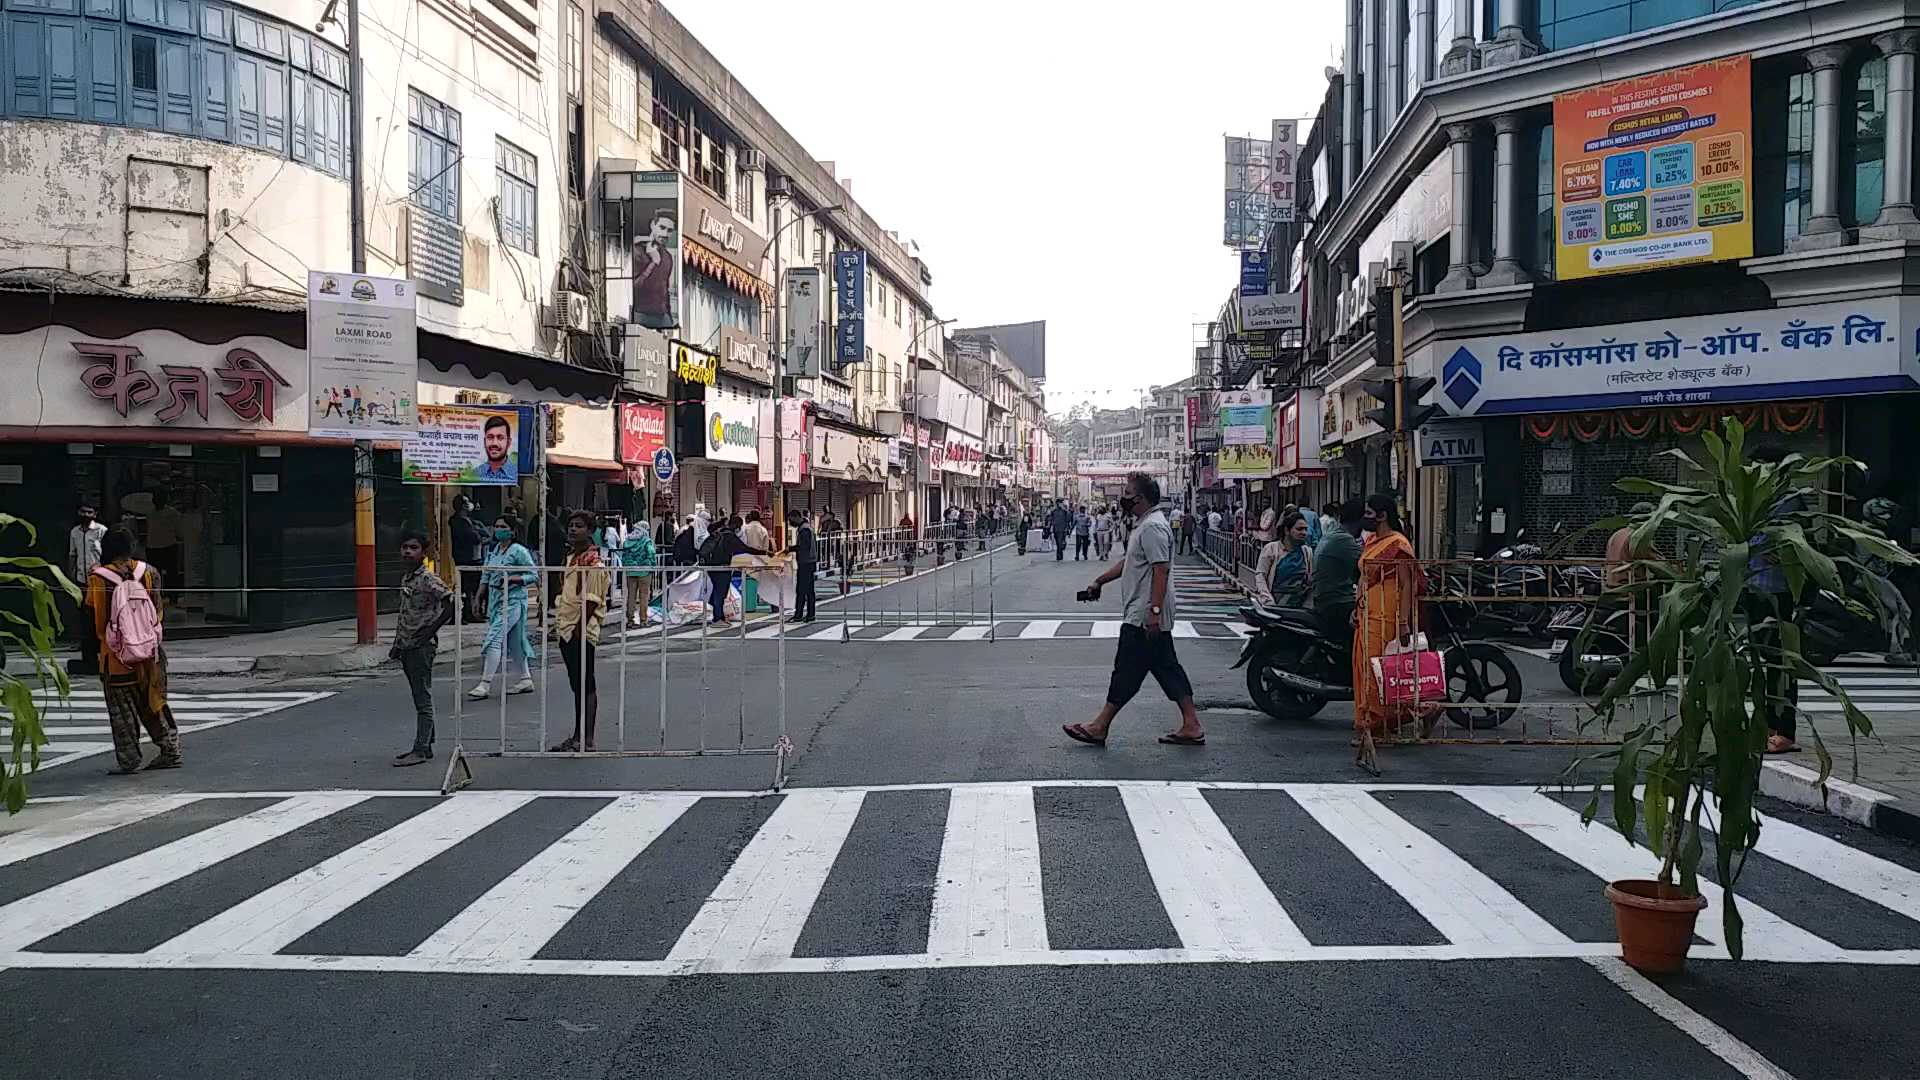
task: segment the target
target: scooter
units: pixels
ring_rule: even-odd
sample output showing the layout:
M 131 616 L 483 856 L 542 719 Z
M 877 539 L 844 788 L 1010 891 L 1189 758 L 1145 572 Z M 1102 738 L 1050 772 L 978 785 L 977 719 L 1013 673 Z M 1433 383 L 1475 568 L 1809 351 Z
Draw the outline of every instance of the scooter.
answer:
M 1623 607 L 1600 609 L 1584 604 L 1562 604 L 1555 610 L 1546 630 L 1553 641 L 1548 657 L 1557 665 L 1560 678 L 1569 691 L 1584 695 L 1595 695 L 1623 670 L 1628 653 L 1629 612 Z
M 1272 608 L 1256 603 L 1239 608 L 1241 616 L 1255 630 L 1246 638 L 1233 669 L 1245 667 L 1248 692 L 1257 707 L 1276 719 L 1304 721 L 1318 714 L 1328 702 L 1354 700 L 1350 630 L 1328 635 L 1313 612 L 1297 608 Z M 1462 640 L 1462 606 L 1443 603 L 1434 605 L 1435 618 L 1445 642 L 1443 667 L 1447 678 L 1448 720 L 1467 729 L 1495 727 L 1505 722 L 1511 709 L 1499 707 L 1471 708 L 1467 703 L 1495 706 L 1518 704 L 1523 689 L 1520 673 L 1505 651 L 1491 643 Z
M 1802 654 L 1808 662 L 1818 666 L 1830 664 L 1840 655 L 1850 652 L 1886 653 L 1891 645 L 1889 632 L 1878 619 L 1862 614 L 1857 605 L 1869 612 L 1873 610 L 1870 604 L 1823 589 L 1811 597 L 1801 622 L 1802 634 Z

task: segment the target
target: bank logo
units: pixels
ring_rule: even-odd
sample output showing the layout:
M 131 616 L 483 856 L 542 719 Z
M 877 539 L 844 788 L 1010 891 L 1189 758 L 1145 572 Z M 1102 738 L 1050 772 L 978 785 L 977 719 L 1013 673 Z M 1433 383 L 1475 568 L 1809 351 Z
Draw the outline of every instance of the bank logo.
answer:
M 1442 370 L 1444 393 L 1457 408 L 1464 410 L 1481 392 L 1483 371 L 1482 364 L 1470 350 L 1463 346 L 1457 349 L 1446 362 Z

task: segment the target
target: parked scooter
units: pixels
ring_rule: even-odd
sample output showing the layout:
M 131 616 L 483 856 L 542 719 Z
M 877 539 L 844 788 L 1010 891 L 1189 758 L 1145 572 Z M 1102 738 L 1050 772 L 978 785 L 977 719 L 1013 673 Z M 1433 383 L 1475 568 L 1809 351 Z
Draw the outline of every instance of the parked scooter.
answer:
M 1625 607 L 1598 608 L 1588 604 L 1569 603 L 1557 607 L 1546 631 L 1554 640 L 1548 657 L 1556 663 L 1562 683 L 1571 691 L 1588 696 L 1598 693 L 1623 670 L 1628 652 L 1629 613 Z
M 1308 720 L 1320 712 L 1329 701 L 1353 701 L 1352 632 L 1326 633 L 1313 612 L 1297 608 L 1272 608 L 1254 604 L 1240 608 L 1241 617 L 1255 630 L 1246 639 L 1234 668 L 1246 667 L 1248 693 L 1257 707 L 1278 720 Z M 1496 727 L 1506 720 L 1511 708 L 1489 707 L 1518 704 L 1522 691 L 1521 674 L 1502 648 L 1492 643 L 1462 640 L 1462 604 L 1440 603 L 1432 606 L 1441 631 L 1448 700 L 1447 717 L 1456 725 L 1468 729 Z

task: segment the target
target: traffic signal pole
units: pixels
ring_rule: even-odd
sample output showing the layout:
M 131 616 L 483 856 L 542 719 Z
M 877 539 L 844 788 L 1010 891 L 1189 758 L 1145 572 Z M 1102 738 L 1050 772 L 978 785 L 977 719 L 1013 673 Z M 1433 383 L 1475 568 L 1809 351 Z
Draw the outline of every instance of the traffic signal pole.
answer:
M 1418 479 L 1414 467 L 1410 434 L 1407 424 L 1408 414 L 1403 306 L 1406 272 L 1396 267 L 1389 271 L 1391 282 L 1391 312 L 1393 361 L 1394 415 L 1393 450 L 1406 491 L 1405 504 L 1406 522 L 1417 546 L 1421 537 L 1416 510 L 1417 505 Z

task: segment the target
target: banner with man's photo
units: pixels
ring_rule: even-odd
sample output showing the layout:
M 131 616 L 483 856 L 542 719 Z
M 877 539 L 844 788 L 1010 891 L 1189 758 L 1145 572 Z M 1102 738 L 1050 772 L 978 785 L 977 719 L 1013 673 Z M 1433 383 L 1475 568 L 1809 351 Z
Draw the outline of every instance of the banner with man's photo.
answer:
M 664 331 L 679 328 L 681 315 L 682 191 L 680 175 L 674 171 L 612 172 L 602 177 L 604 204 L 608 215 L 606 233 L 606 289 L 608 316 L 642 327 Z
M 534 463 L 527 461 L 533 424 L 533 406 L 418 405 L 418 429 L 402 446 L 402 478 L 404 483 L 491 486 L 516 485 L 524 468 L 531 469 Z

